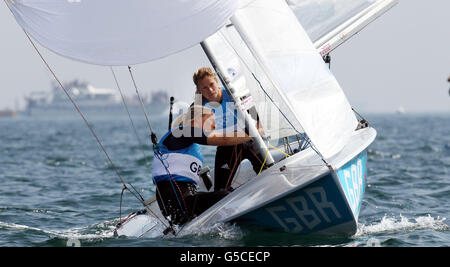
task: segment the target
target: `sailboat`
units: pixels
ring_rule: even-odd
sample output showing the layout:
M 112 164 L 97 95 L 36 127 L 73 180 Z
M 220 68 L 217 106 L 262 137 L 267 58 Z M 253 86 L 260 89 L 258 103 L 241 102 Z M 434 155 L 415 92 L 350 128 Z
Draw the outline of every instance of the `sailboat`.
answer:
M 246 123 L 249 132 L 269 168 L 257 175 L 247 162 L 243 162 L 235 180 L 239 187 L 201 214 L 172 233 L 178 234 L 187 233 L 203 227 L 210 227 L 218 223 L 234 223 L 241 226 L 251 225 L 272 231 L 306 234 L 312 233 L 350 235 L 356 233 L 359 213 L 367 182 L 367 149 L 376 138 L 376 131 L 354 111 L 338 82 L 324 61 L 330 52 L 395 4 L 397 0 L 302 0 L 228 0 L 118 1 L 35 1 L 5 0 L 17 20 L 28 35 L 45 47 L 63 56 L 92 64 L 111 66 L 137 64 L 168 56 L 199 43 L 234 102 L 240 116 L 250 122 L 249 110 L 256 110 L 265 131 L 262 137 L 254 124 Z M 145 207 L 131 214 L 116 226 L 115 235 L 140 237 L 160 234 L 167 226 L 154 197 L 142 202 Z M 205 186 L 200 185 L 200 191 L 208 191 Z M 83 17 L 91 18 L 88 22 Z

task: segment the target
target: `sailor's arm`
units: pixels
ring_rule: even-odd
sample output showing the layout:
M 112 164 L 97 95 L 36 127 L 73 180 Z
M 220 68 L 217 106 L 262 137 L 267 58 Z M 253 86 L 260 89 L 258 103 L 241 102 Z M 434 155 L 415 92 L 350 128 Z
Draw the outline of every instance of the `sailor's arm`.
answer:
M 207 137 L 207 145 L 222 146 L 228 146 L 240 144 L 251 140 L 252 138 L 242 131 L 238 132 L 228 133 L 224 133 L 226 134 L 214 132 L 210 133 Z

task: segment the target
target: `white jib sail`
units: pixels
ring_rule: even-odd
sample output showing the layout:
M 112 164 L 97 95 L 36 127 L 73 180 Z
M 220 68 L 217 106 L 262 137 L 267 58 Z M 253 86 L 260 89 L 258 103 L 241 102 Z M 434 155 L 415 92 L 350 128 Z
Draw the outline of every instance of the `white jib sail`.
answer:
M 60 55 L 83 62 L 100 65 L 128 65 L 141 63 L 164 57 L 195 45 L 220 29 L 235 10 L 245 4 L 248 0 L 96 0 L 5 0 L 17 21 L 28 34 L 43 46 Z
M 256 0 L 247 6 L 237 11 L 231 20 L 256 58 L 264 68 L 266 72 L 285 99 L 289 111 L 293 113 L 300 124 L 309 137 L 316 148 L 324 158 L 330 158 L 342 149 L 347 143 L 357 125 L 357 120 L 339 84 L 324 62 L 306 33 L 285 1 L 261 0 Z

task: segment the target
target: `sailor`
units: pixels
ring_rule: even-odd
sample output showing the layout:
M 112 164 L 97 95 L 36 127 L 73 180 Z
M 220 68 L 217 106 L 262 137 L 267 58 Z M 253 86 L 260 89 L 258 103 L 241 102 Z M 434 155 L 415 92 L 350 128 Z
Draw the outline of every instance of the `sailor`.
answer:
M 244 126 L 241 119 L 239 117 L 233 101 L 227 92 L 224 87 L 219 87 L 218 80 L 212 69 L 203 67 L 197 70 L 193 76 L 193 80 L 196 87 L 196 105 L 200 102 L 203 106 L 208 107 L 214 112 L 215 116 L 216 130 L 221 129 L 224 134 L 232 132 L 239 131 L 239 125 Z M 248 159 L 251 163 L 255 172 L 258 173 L 263 165 L 264 159 L 257 151 L 254 147 L 252 140 L 244 143 L 232 146 L 218 146 L 215 157 L 214 186 L 214 191 L 225 190 L 233 190 L 231 185 L 238 166 L 244 159 Z M 259 127 L 259 122 L 254 121 Z
M 219 133 L 214 132 L 215 125 L 214 114 L 211 109 L 201 106 L 194 105 L 190 107 L 187 113 L 176 119 L 172 125 L 172 130 L 165 134 L 155 149 L 152 171 L 153 181 L 156 185 L 157 189 L 156 195 L 159 206 L 164 216 L 170 216 L 171 223 L 178 225 L 183 224 L 200 214 L 228 194 L 224 191 L 218 192 L 196 192 L 200 182 L 199 174 L 203 165 L 203 159 L 200 145 L 215 145 L 228 146 L 242 143 L 252 139 L 243 132 L 237 133 L 232 136 L 225 136 Z

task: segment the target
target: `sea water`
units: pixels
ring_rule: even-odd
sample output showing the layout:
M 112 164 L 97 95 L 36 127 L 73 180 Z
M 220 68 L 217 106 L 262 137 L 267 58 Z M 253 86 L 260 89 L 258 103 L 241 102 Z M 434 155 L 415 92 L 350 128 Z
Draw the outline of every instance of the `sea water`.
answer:
M 148 238 L 113 237 L 114 226 L 130 213 L 141 208 L 139 201 L 126 190 L 120 210 L 120 196 L 123 185 L 101 149 L 80 117 L 75 115 L 61 118 L 49 116 L 35 117 L 20 116 L 0 119 L 0 246 L 190 246 L 422 246 L 450 246 L 450 130 L 450 114 L 363 114 L 379 134 L 368 152 L 368 184 L 360 212 L 358 229 L 355 235 L 349 237 L 331 236 L 296 236 L 291 234 L 267 232 L 258 229 L 244 228 L 230 224 L 219 224 L 207 229 L 202 229 L 179 236 L 164 236 L 158 233 Z M 146 199 L 156 192 L 151 179 L 151 165 L 153 154 L 146 120 L 142 114 L 132 114 L 136 134 L 128 116 L 124 115 L 110 115 L 86 114 L 87 118 L 124 180 L 132 185 Z M 167 114 L 150 115 L 151 124 L 160 138 L 167 129 Z M 204 151 L 206 164 L 213 168 L 215 149 L 207 146 Z

